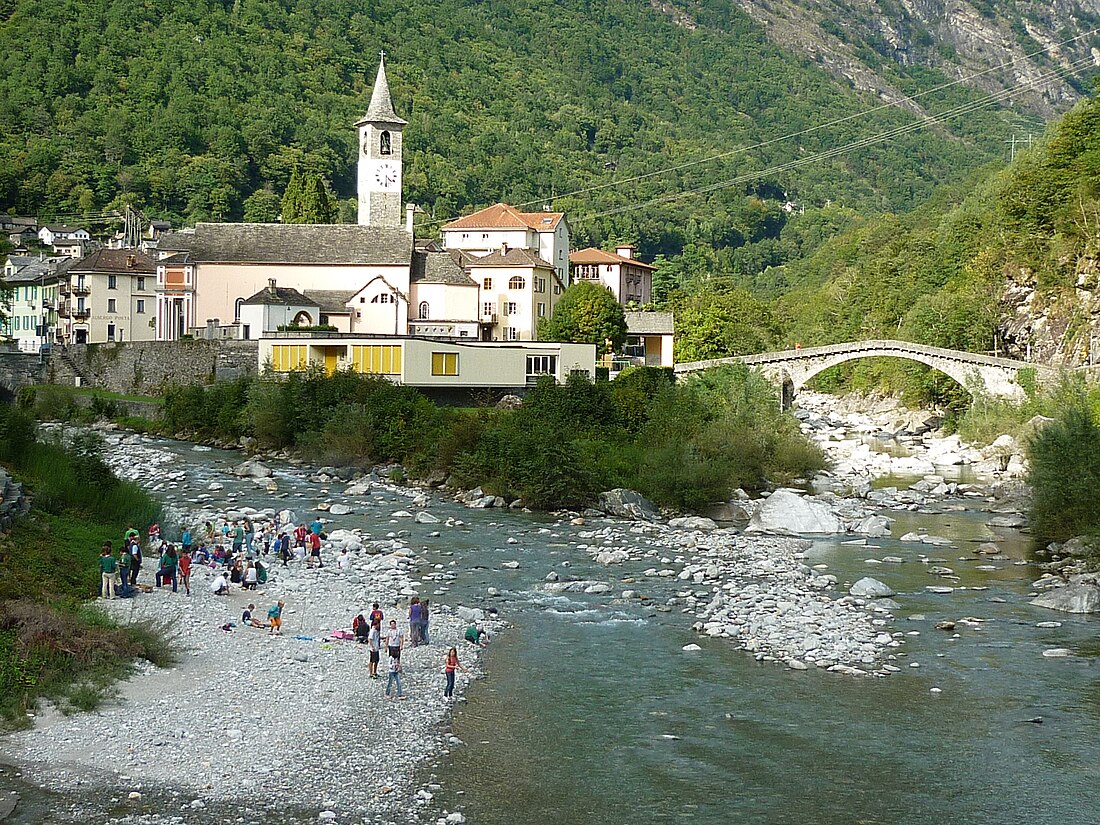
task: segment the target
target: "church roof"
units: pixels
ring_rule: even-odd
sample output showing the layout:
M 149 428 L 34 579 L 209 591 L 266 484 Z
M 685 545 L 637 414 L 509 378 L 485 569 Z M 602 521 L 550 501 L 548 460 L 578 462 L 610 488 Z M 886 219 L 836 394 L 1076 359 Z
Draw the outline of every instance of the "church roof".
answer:
M 243 301 L 245 305 L 307 306 L 316 306 L 316 302 L 312 301 L 296 289 L 288 287 L 279 287 L 275 285 L 269 285 Z
M 357 294 L 360 290 L 305 290 L 304 294 L 309 301 L 317 306 L 321 312 L 328 314 L 346 314 L 351 311 L 347 306 L 348 301 Z
M 651 265 L 634 258 L 628 258 L 596 248 L 587 248 L 570 254 L 569 259 L 571 263 L 580 264 L 630 264 L 646 269 L 656 269 Z
M 556 212 L 521 212 L 508 204 L 498 203 L 470 215 L 464 216 L 442 227 L 443 231 L 467 229 L 533 229 L 537 231 L 553 231 L 564 217 L 564 213 Z
M 553 269 L 552 265 L 528 250 L 519 248 L 499 249 L 485 256 L 479 257 L 466 256 L 466 266 L 470 268 L 483 267 L 533 267 Z
M 412 237 L 402 228 L 383 228 L 349 224 L 317 225 L 310 224 L 198 223 L 192 233 L 171 233 L 163 237 L 158 248 L 163 250 L 188 252 L 191 260 L 200 263 L 217 263 L 353 265 L 409 265 L 412 254 Z
M 434 283 L 463 286 L 476 286 L 475 282 L 464 272 L 460 263 L 461 257 L 446 252 L 426 251 L 418 250 L 414 255 L 410 281 L 416 283 Z
M 367 112 L 357 125 L 367 122 L 374 122 L 405 126 L 408 122 L 397 116 L 393 106 L 385 70 L 384 56 L 380 62 Z

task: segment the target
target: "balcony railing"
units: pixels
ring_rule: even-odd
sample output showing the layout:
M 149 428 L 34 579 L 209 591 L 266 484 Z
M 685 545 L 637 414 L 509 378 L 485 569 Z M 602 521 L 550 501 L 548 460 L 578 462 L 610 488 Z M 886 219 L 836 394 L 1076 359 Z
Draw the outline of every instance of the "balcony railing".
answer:
M 86 285 L 81 285 L 80 284 L 72 286 L 71 291 L 73 295 L 86 296 L 90 294 L 90 288 Z
M 91 310 L 87 308 L 82 309 L 74 309 L 72 312 L 72 318 L 80 320 L 85 320 L 91 316 Z
M 488 323 L 493 324 L 497 323 L 498 318 L 498 314 L 494 312 L 492 313 L 485 313 L 483 312 L 480 317 L 480 321 L 483 323 Z

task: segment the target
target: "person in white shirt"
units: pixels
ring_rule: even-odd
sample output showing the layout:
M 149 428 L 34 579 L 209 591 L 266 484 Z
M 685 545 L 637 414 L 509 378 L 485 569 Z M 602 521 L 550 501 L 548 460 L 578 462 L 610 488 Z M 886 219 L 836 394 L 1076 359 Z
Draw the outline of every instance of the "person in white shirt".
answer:
M 389 627 L 386 636 L 388 651 L 391 658 L 400 659 L 401 651 L 404 646 L 404 635 L 402 630 L 397 627 L 396 620 L 390 620 Z
M 218 573 L 218 574 L 209 585 L 210 591 L 215 595 L 229 595 L 229 585 L 224 573 Z
M 350 555 L 347 549 L 343 549 L 336 559 L 339 570 L 346 570 L 350 568 L 351 564 Z

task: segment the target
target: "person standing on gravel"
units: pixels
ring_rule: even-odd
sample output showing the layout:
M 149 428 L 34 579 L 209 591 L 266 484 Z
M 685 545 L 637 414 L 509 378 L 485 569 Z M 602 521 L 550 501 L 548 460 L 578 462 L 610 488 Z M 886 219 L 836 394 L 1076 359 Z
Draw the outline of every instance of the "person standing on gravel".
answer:
M 130 567 L 132 560 L 128 547 L 123 546 L 120 550 L 117 564 L 119 572 L 119 591 L 118 595 L 123 598 L 127 598 L 131 595 L 130 574 Z
M 379 678 L 378 671 L 380 659 L 381 635 L 381 620 L 370 622 L 370 628 L 367 639 L 369 650 L 369 678 L 374 679 Z
M 421 625 L 422 609 L 419 597 L 413 597 L 410 603 L 408 616 L 410 632 L 410 643 L 413 648 L 421 644 Z
M 253 545 L 255 534 L 255 528 L 250 518 L 246 517 L 243 524 L 245 552 L 250 560 L 254 556 Z
M 160 558 L 159 568 L 155 576 L 156 586 L 159 588 L 171 581 L 173 593 L 178 592 L 177 577 L 177 572 L 178 560 L 175 549 L 172 545 L 167 545 L 164 550 Z
M 193 541 L 191 532 L 189 528 L 185 528 L 182 533 L 181 540 L 181 554 L 190 554 Z
M 444 695 L 445 698 L 453 698 L 454 689 L 455 685 L 456 669 L 461 669 L 463 672 L 467 672 L 466 668 L 460 663 L 456 647 L 451 647 L 446 656 L 445 663 L 445 677 L 446 681 Z
M 131 555 L 130 576 L 130 583 L 132 587 L 136 585 L 142 564 L 143 555 L 140 547 L 140 543 L 135 536 L 129 539 L 129 547 L 128 551 Z
M 99 565 L 101 572 L 101 594 L 103 598 L 112 600 L 116 598 L 115 591 L 115 579 L 117 568 L 111 544 L 108 540 L 102 545 L 99 561 Z
M 269 625 L 269 635 L 277 634 L 281 636 L 281 628 L 282 622 L 281 618 L 284 605 L 284 601 L 280 600 L 269 609 L 267 614 Z
M 400 700 L 406 699 L 403 693 L 401 678 L 402 667 L 399 657 L 394 657 L 391 655 L 388 678 L 385 692 L 385 696 L 389 698 L 392 686 L 396 683 L 396 698 Z
M 245 532 L 243 527 L 238 520 L 235 524 L 232 534 L 232 551 L 235 557 L 241 553 L 245 538 Z
M 185 588 L 186 595 L 190 597 L 190 583 L 192 559 L 189 545 L 183 549 L 178 562 L 180 579 Z
M 320 534 L 312 531 L 309 536 L 310 548 L 310 554 L 308 566 L 313 566 L 313 561 L 316 559 L 317 567 L 324 567 L 321 557 L 321 541 Z
M 386 639 L 388 651 L 391 658 L 399 659 L 404 645 L 404 634 L 397 626 L 396 620 L 391 619 L 389 623 L 389 628 Z
M 421 604 L 420 633 L 420 639 L 422 644 L 427 645 L 430 643 L 428 634 L 429 618 L 429 599 L 425 598 Z

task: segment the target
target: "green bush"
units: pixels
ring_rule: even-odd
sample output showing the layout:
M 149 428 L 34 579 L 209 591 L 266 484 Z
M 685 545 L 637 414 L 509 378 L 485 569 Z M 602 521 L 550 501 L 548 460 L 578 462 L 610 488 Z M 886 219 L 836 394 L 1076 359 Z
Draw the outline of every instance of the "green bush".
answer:
M 1031 517 L 1033 530 L 1041 540 L 1060 541 L 1079 535 L 1100 533 L 1100 429 L 1085 396 L 1081 395 L 1074 403 L 1065 407 L 1053 422 L 1043 427 L 1031 438 L 1028 449 L 1031 465 L 1030 480 L 1033 491 Z

